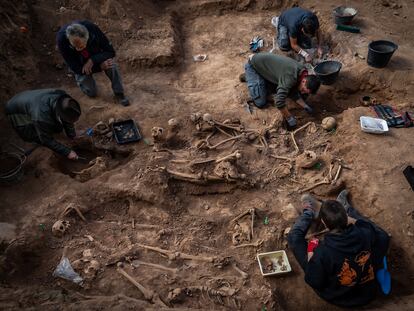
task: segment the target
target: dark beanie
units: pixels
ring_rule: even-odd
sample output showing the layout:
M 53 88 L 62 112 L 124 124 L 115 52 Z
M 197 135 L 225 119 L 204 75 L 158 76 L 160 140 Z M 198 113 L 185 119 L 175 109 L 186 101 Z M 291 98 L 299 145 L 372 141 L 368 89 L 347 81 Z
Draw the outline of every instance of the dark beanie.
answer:
M 58 102 L 56 107 L 57 115 L 64 121 L 70 123 L 75 123 L 79 118 L 81 114 L 81 109 L 79 104 L 77 101 L 70 97 L 62 97 Z

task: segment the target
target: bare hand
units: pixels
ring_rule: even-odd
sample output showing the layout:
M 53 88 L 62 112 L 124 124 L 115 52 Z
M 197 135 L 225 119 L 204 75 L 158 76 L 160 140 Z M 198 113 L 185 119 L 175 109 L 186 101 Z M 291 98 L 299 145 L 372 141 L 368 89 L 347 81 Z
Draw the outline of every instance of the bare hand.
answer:
M 321 58 L 322 58 L 323 54 L 323 50 L 322 47 L 318 47 L 317 51 L 318 53 L 318 57 Z
M 82 69 L 82 73 L 86 74 L 84 75 L 88 75 L 92 74 L 93 61 L 90 59 L 88 59 L 88 60 L 84 65 Z
M 111 58 L 106 60 L 100 64 L 101 69 L 104 70 L 111 69 L 113 65 L 113 59 Z
M 312 62 L 312 58 L 311 55 L 307 55 L 305 58 L 305 62 L 309 63 Z
M 77 160 L 78 158 L 78 156 L 76 152 L 72 150 L 68 155 L 67 158 L 71 160 Z

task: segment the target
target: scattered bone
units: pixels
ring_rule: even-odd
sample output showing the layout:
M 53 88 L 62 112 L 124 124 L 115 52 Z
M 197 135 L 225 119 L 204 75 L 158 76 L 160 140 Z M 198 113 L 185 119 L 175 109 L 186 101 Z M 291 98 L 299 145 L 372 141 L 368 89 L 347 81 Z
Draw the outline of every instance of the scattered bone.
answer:
M 143 266 L 149 266 L 158 269 L 170 272 L 175 275 L 179 272 L 179 269 L 175 268 L 170 268 L 162 265 L 146 262 L 141 261 L 137 260 L 133 260 L 131 263 L 131 265 L 135 268 L 137 268 L 142 265 Z
M 297 153 L 301 152 L 300 151 L 300 150 L 298 146 L 295 138 L 295 134 L 311 125 L 315 123 L 313 122 L 309 122 L 307 123 L 301 127 L 295 130 L 290 133 L 291 135 L 291 137 L 293 141 L 296 152 Z
M 199 292 L 204 299 L 206 295 L 208 300 L 212 301 L 217 304 L 222 305 L 229 305 L 232 301 L 232 308 L 240 309 L 240 304 L 236 298 L 232 297 L 236 291 L 233 289 L 227 289 L 216 290 L 212 288 L 205 286 L 192 286 L 190 287 L 173 289 L 168 296 L 171 303 L 177 302 L 181 302 L 187 296 L 192 297 L 194 292 Z
M 245 272 L 238 267 L 236 263 L 233 262 L 232 265 L 233 268 L 240 274 L 243 279 L 248 279 L 249 276 L 248 273 Z
M 296 158 L 296 162 L 299 167 L 304 168 L 310 168 L 314 166 L 319 160 L 315 152 L 306 150 L 300 155 Z
M 123 269 L 123 267 L 122 263 L 118 263 L 117 269 L 118 273 L 122 275 L 123 276 L 136 287 L 137 287 L 139 291 L 143 294 L 145 299 L 158 306 L 168 308 L 168 307 L 160 298 L 158 294 L 154 291 L 146 288 L 141 284 L 138 282 Z
M 332 179 L 332 184 L 335 184 L 337 181 L 339 177 L 342 167 L 342 165 L 340 164 L 338 169 L 333 180 Z
M 211 146 L 212 145 L 207 145 L 208 149 L 215 149 L 220 146 L 228 142 L 240 139 L 245 137 L 245 135 L 244 133 L 233 137 L 228 138 L 216 144 Z
M 330 184 L 331 183 L 329 179 L 327 178 L 325 178 L 325 179 L 304 189 L 301 190 L 300 193 L 303 193 L 311 190 L 321 185 L 328 184 Z
M 235 222 L 246 215 L 251 214 L 255 212 L 254 208 L 251 208 L 247 210 L 240 214 L 229 222 L 232 222 L 230 223 Z
M 189 163 L 190 167 L 193 166 L 212 162 L 219 163 L 223 161 L 235 161 L 241 158 L 242 156 L 242 154 L 238 149 L 230 154 L 222 157 L 216 158 L 212 158 L 197 160 L 192 161 Z M 187 162 L 189 161 L 185 160 L 183 161 Z M 177 162 L 175 161 L 175 163 L 179 163 Z
M 69 221 L 63 220 L 59 220 L 55 222 L 52 227 L 52 234 L 57 237 L 62 237 L 68 229 L 70 226 L 70 225 Z
M 210 182 L 225 182 L 226 180 L 224 179 L 217 176 L 211 175 L 210 175 L 206 172 L 201 173 L 197 174 L 193 174 L 175 171 L 174 171 L 170 169 L 166 169 L 166 172 L 173 178 L 179 180 L 191 182 L 201 184 L 206 184 Z M 231 179 L 229 179 L 226 181 L 230 182 L 234 182 L 237 180 Z
M 93 279 L 96 275 L 98 272 L 100 268 L 100 263 L 96 260 L 91 260 L 86 266 L 84 269 L 85 278 L 88 279 Z
M 243 174 L 239 174 L 239 173 L 236 166 L 231 163 L 227 161 L 222 161 L 224 162 L 220 162 L 215 166 L 214 170 L 214 174 L 219 177 L 226 180 L 237 179 L 245 179 L 247 175 Z
M 138 246 L 143 248 L 157 252 L 165 256 L 170 260 L 183 259 L 193 260 L 207 262 L 213 263 L 217 258 L 217 257 L 200 256 L 191 255 L 179 252 L 176 252 L 155 247 L 146 245 L 138 244 Z
M 107 170 L 108 162 L 107 158 L 105 157 L 96 157 L 96 158 L 89 162 L 90 167 L 89 167 L 78 172 L 71 172 L 76 175 L 74 179 L 84 182 L 94 178 L 101 174 L 103 172 Z
M 231 248 L 235 248 L 250 247 L 261 247 L 262 243 L 263 245 L 263 240 L 257 240 L 256 242 L 252 243 L 242 244 L 234 246 Z
M 60 216 L 61 218 L 67 216 L 70 212 L 75 211 L 82 220 L 86 222 L 86 219 L 80 210 L 80 207 L 74 203 L 70 203 L 63 211 Z
M 105 123 L 103 121 L 99 121 L 93 128 L 94 132 L 95 133 L 99 135 L 104 135 L 111 131 L 110 127 Z

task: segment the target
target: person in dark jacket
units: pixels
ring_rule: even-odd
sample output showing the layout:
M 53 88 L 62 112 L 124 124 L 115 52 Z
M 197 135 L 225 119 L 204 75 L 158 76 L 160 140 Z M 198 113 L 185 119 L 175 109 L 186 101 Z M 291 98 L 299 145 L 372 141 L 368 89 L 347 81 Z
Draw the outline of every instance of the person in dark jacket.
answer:
M 42 145 L 72 160 L 78 159 L 78 155 L 70 148 L 60 143 L 53 138 L 53 135 L 64 131 L 69 138 L 76 138 L 76 132 L 73 124 L 80 118 L 81 110 L 79 103 L 62 90 L 56 89 L 40 89 L 36 90 L 25 91 L 17 94 L 8 101 L 6 105 L 5 112 L 13 127 L 21 138 L 25 141 Z
M 375 279 L 376 271 L 382 267 L 383 259 L 389 247 L 389 235 L 375 224 L 363 217 L 350 205 L 347 199 L 348 191 L 344 190 L 339 195 L 336 201 L 328 200 L 321 203 L 317 201 L 310 195 L 303 195 L 302 200 L 304 211 L 295 224 L 289 234 L 288 239 L 289 246 L 292 250 L 298 262 L 305 272 L 305 282 L 311 286 L 320 297 L 333 304 L 343 307 L 353 307 L 367 304 L 374 299 L 379 290 L 379 286 Z M 313 238 L 308 244 L 304 238 L 311 223 L 319 215 L 321 221 L 329 231 L 325 236 L 323 242 Z
M 304 100 L 310 94 L 315 94 L 320 86 L 320 80 L 314 75 L 309 75 L 304 66 L 298 62 L 290 58 L 283 56 L 270 53 L 259 53 L 251 55 L 248 61 L 245 65 L 245 76 L 250 96 L 257 107 L 262 108 L 267 104 L 268 95 L 272 95 L 276 106 L 280 111 L 291 128 L 297 125 L 296 119 L 288 110 L 286 104 L 287 97 L 291 98 L 309 113 L 312 113 L 312 109 Z
M 85 94 L 90 97 L 95 97 L 97 94 L 97 89 L 93 74 L 99 72 L 104 71 L 111 81 L 114 94 L 123 106 L 129 106 L 129 101 L 125 96 L 121 78 L 118 67 L 114 61 L 115 51 L 112 45 L 108 39 L 98 26 L 89 21 L 86 20 L 82 21 L 76 21 L 62 27 L 57 34 L 57 46 L 66 63 L 74 74 L 78 85 Z
M 322 47 L 321 36 L 319 28 L 319 22 L 317 16 L 310 11 L 298 7 L 294 7 L 283 12 L 278 19 L 277 30 L 278 28 L 277 42 L 281 51 L 288 51 L 292 49 L 300 55 L 304 57 L 305 61 L 310 62 L 312 59 L 310 54 L 303 50 L 306 49 L 310 49 L 312 46 L 312 40 L 311 38 L 316 36 L 318 45 L 318 53 L 320 58 L 323 52 Z

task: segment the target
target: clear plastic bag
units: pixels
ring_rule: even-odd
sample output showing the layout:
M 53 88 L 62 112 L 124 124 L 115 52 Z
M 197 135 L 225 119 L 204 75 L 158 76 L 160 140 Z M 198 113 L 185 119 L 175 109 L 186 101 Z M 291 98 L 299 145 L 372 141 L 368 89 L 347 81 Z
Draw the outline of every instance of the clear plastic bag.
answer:
M 53 274 L 54 277 L 59 277 L 73 282 L 80 285 L 83 283 L 83 278 L 77 273 L 76 273 L 71 265 L 69 260 L 67 257 L 63 257 L 58 265 L 54 271 Z

